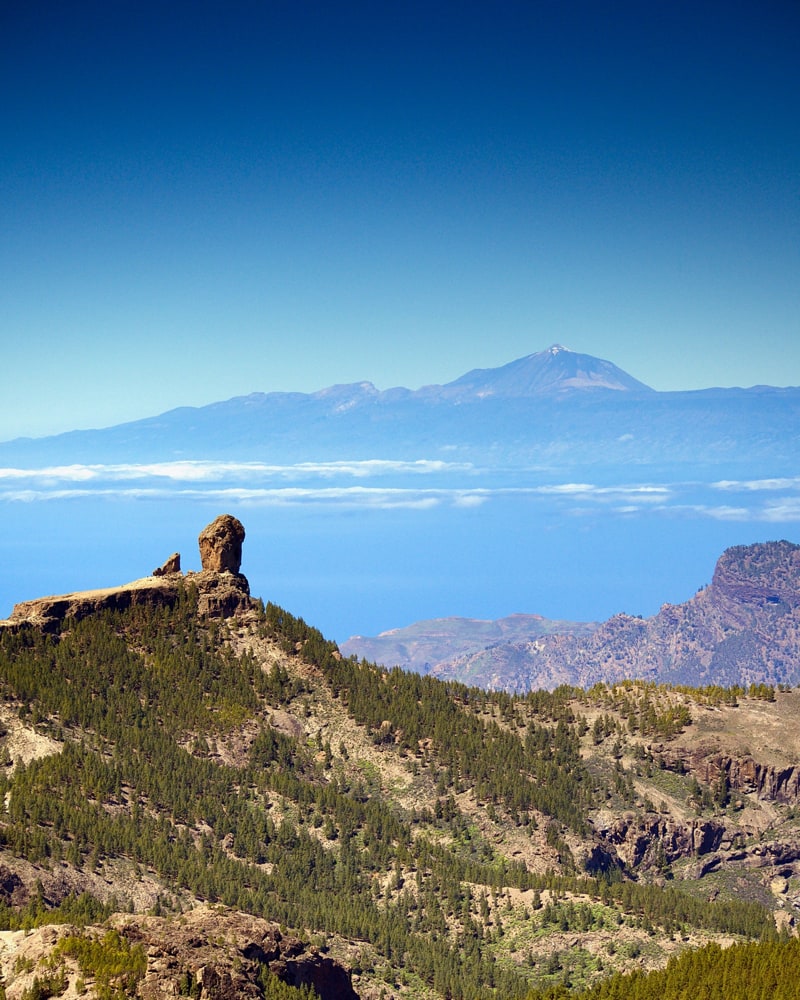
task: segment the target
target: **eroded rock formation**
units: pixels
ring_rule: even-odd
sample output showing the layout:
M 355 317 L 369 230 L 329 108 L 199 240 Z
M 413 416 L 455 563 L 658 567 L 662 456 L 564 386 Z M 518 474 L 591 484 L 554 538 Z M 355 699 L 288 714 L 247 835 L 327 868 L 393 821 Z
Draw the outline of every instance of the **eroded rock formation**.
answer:
M 792 805 L 800 802 L 800 765 L 783 766 L 756 761 L 751 754 L 735 757 L 720 753 L 710 752 L 703 745 L 689 749 L 664 749 L 662 759 L 666 767 L 671 770 L 686 769 L 705 785 L 714 786 L 722 778 L 726 779 L 730 793 L 755 794 L 758 799 Z
M 613 847 L 618 857 L 630 868 L 635 868 L 644 863 L 656 864 L 660 861 L 667 863 L 686 857 L 700 857 L 717 850 L 725 839 L 725 826 L 714 820 L 695 820 L 684 823 L 676 823 L 671 818 L 654 813 L 638 816 L 633 813 L 626 813 L 619 817 L 605 830 L 598 830 L 604 844 Z M 662 853 L 660 858 L 656 857 L 657 851 Z
M 276 924 L 235 911 L 221 911 L 202 906 L 176 918 L 118 915 L 110 921 L 123 939 L 146 953 L 146 968 L 134 991 L 143 1000 L 158 1000 L 165 997 L 194 996 L 201 1000 L 259 1000 L 263 995 L 263 982 L 270 973 L 290 986 L 311 985 L 321 1000 L 359 1000 L 348 971 L 342 964 L 323 955 L 299 939 L 282 933 Z M 27 934 L 19 933 L 0 953 L 0 970 L 9 1000 L 19 1000 L 35 991 L 34 978 L 61 938 L 76 934 L 89 939 L 101 939 L 107 932 L 107 926 L 80 928 L 64 925 L 40 927 Z M 78 967 L 62 960 L 58 965 L 66 976 L 65 996 L 78 996 Z
M 202 530 L 198 539 L 202 568 L 200 574 L 189 574 L 189 579 L 199 588 L 199 613 L 209 617 L 229 617 L 250 609 L 252 603 L 249 594 L 249 584 L 245 576 L 240 573 L 242 553 L 242 543 L 245 537 L 245 528 L 238 519 L 227 513 L 219 516 Z
M 245 530 L 240 521 L 231 515 L 225 514 L 219 516 L 202 530 L 198 538 L 202 569 L 214 572 L 227 572 L 238 574 L 240 569 L 242 556 L 242 543 L 245 537 Z
M 41 598 L 15 604 L 9 622 L 1 623 L 8 627 L 32 626 L 40 628 L 47 632 L 58 632 L 66 619 L 79 620 L 101 611 L 123 611 L 138 605 L 155 605 L 173 607 L 179 594 L 180 580 L 150 576 L 146 578 L 121 586 Z
M 235 911 L 216 912 L 210 908 L 200 907 L 188 913 L 179 922 L 169 918 L 138 917 L 118 919 L 120 932 L 133 943 L 143 944 L 148 956 L 148 970 L 139 992 L 142 997 L 174 995 L 179 983 L 193 983 L 201 1000 L 222 1000 L 252 997 L 256 1000 L 263 994 L 257 985 L 259 970 L 265 966 L 288 986 L 311 985 L 322 1000 L 358 1000 L 348 971 L 339 963 L 324 956 L 295 937 L 281 933 L 276 924 Z
M 187 582 L 198 589 L 198 611 L 201 616 L 215 618 L 226 618 L 252 610 L 253 602 L 250 597 L 249 584 L 245 576 L 238 573 L 204 570 L 196 574 L 187 574 Z
M 206 617 L 223 618 L 249 612 L 253 606 L 247 579 L 239 572 L 245 528 L 235 517 L 225 514 L 218 517 L 201 532 L 198 540 L 203 569 L 198 573 L 181 574 L 180 555 L 177 551 L 147 577 L 119 586 L 36 599 L 16 604 L 9 620 L 0 624 L 9 628 L 37 627 L 49 632 L 58 632 L 66 619 L 80 620 L 99 611 L 123 611 L 133 606 L 146 605 L 172 607 L 185 587 L 197 588 L 198 596 L 198 613 Z
M 175 552 L 159 567 L 154 570 L 152 575 L 156 577 L 161 577 L 179 573 L 181 572 L 181 558 L 179 553 Z

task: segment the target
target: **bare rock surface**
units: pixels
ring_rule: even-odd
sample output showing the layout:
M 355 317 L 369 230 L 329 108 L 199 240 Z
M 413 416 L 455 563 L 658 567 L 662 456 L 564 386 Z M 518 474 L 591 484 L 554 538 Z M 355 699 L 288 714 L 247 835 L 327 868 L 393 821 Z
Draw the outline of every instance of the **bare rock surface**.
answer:
M 175 552 L 159 567 L 154 570 L 152 574 L 155 577 L 167 576 L 181 572 L 181 560 L 180 553 Z
M 134 987 L 131 983 L 126 994 L 151 999 L 191 994 L 201 1000 L 239 1000 L 250 997 L 256 1000 L 264 995 L 258 981 L 265 968 L 289 986 L 311 985 L 321 1000 L 358 1000 L 348 969 L 295 937 L 283 934 L 276 924 L 243 913 L 203 906 L 177 917 L 136 916 L 119 914 L 110 921 L 121 937 L 146 955 L 146 969 Z M 61 938 L 76 936 L 98 939 L 107 934 L 107 927 L 76 928 L 70 925 L 46 925 L 29 932 L 4 932 L 0 937 L 0 970 L 9 1000 L 18 1000 L 35 988 L 33 979 L 53 970 L 48 958 Z M 79 970 L 73 961 L 61 958 L 56 968 L 65 975 L 61 996 L 78 997 Z
M 198 589 L 198 611 L 202 616 L 224 618 L 250 611 L 253 606 L 247 578 L 239 572 L 245 528 L 235 517 L 225 514 L 218 517 L 201 532 L 198 540 L 203 569 L 198 573 L 181 573 L 180 554 L 176 552 L 149 576 L 122 585 L 39 598 L 15 604 L 9 619 L 0 623 L 0 627 L 37 627 L 49 632 L 57 632 L 66 619 L 79 620 L 100 611 L 124 611 L 133 606 L 150 605 L 172 607 L 187 584 Z
M 205 617 L 218 618 L 226 618 L 251 611 L 253 604 L 250 595 L 248 579 L 242 574 L 229 572 L 220 573 L 211 570 L 204 570 L 199 573 L 187 573 L 186 582 L 198 588 L 198 613 Z
M 720 847 L 725 835 L 724 825 L 714 820 L 693 820 L 687 823 L 675 823 L 670 819 L 654 813 L 641 816 L 624 814 L 613 821 L 609 828 L 597 830 L 603 843 L 613 847 L 618 857 L 631 868 L 639 867 L 656 848 L 661 851 L 666 861 L 671 862 L 684 857 L 699 857 L 715 851 Z
M 257 998 L 262 994 L 256 983 L 259 969 L 264 966 L 289 986 L 312 985 L 321 1000 L 357 1000 L 348 971 L 340 964 L 306 945 L 298 938 L 282 933 L 274 923 L 239 912 L 218 910 L 211 907 L 200 907 L 177 918 L 137 917 L 115 917 L 119 932 L 134 944 L 141 944 L 148 955 L 147 973 L 139 988 L 141 997 L 160 997 L 171 994 L 181 981 L 196 983 L 201 1000 L 222 1000 L 246 997 Z
M 103 610 L 122 611 L 137 605 L 159 605 L 172 607 L 176 602 L 179 592 L 179 583 L 173 579 L 151 576 L 119 586 L 45 597 L 19 603 L 14 606 L 11 616 L 5 624 L 12 627 L 26 625 L 36 626 L 50 632 L 57 632 L 65 619 L 79 620 Z
M 239 573 L 242 556 L 242 546 L 245 536 L 245 529 L 239 520 L 227 513 L 219 516 L 202 530 L 198 540 L 203 571 Z

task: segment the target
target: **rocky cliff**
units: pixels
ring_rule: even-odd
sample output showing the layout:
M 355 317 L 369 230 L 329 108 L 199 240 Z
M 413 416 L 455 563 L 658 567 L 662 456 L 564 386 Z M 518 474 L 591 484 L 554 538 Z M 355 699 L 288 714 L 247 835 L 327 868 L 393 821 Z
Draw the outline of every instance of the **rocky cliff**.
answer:
M 198 590 L 198 610 L 205 617 L 227 618 L 253 610 L 247 578 L 240 573 L 242 547 L 245 531 L 240 521 L 230 515 L 221 515 L 203 529 L 199 537 L 202 571 L 182 573 L 180 569 L 180 553 L 174 553 L 148 576 L 126 584 L 105 588 L 40 598 L 16 604 L 9 619 L 0 625 L 9 628 L 35 626 L 49 632 L 57 632 L 66 619 L 79 620 L 102 611 L 122 611 L 140 605 L 173 607 L 187 586 Z
M 143 1000 L 190 995 L 198 1000 L 259 1000 L 264 994 L 264 985 L 271 976 L 292 987 L 310 986 L 321 1000 L 359 1000 L 347 968 L 294 937 L 281 932 L 276 924 L 246 914 L 210 907 L 199 907 L 178 918 L 118 915 L 109 924 L 120 936 L 114 940 L 119 956 L 129 956 L 131 969 L 124 975 L 118 972 L 104 995 L 136 995 Z M 109 927 L 76 927 L 68 924 L 59 926 L 48 925 L 26 934 L 23 930 L 7 936 L 0 944 L 0 972 L 8 1000 L 45 995 L 46 983 L 58 982 L 58 993 L 77 997 L 89 987 L 103 986 L 72 957 L 88 950 L 86 945 L 76 947 L 73 942 L 108 942 Z
M 588 634 L 541 635 L 522 642 L 503 643 L 443 659 L 430 668 L 436 676 L 502 689 L 522 691 L 539 687 L 551 688 L 564 683 L 586 688 L 598 682 L 635 678 L 694 685 L 800 684 L 800 546 L 785 540 L 730 548 L 719 558 L 711 584 L 682 605 L 665 604 L 654 617 L 643 619 L 619 613 Z

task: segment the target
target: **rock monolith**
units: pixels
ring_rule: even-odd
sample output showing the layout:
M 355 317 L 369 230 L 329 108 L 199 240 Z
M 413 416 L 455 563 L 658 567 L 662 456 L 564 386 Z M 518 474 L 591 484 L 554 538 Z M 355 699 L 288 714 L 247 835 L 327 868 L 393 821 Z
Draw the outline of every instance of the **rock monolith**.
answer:
M 198 538 L 202 567 L 203 571 L 239 573 L 242 554 L 242 543 L 245 537 L 245 529 L 241 522 L 230 514 L 222 514 L 203 529 Z

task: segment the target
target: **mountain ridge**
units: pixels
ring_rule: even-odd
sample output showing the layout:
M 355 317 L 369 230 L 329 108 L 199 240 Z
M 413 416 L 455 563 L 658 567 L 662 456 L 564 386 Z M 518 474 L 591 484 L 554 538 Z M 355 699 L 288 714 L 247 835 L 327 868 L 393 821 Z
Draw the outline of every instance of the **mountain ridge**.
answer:
M 800 683 L 800 546 L 785 540 L 728 548 L 718 559 L 711 584 L 681 605 L 665 604 L 655 616 L 645 619 L 619 613 L 602 623 L 573 623 L 559 631 L 558 623 L 548 621 L 546 629 L 524 618 L 517 623 L 529 635 L 503 640 L 498 622 L 489 623 L 483 633 L 497 632 L 497 640 L 486 645 L 465 634 L 440 638 L 441 622 L 419 623 L 373 637 L 352 637 L 341 645 L 344 653 L 367 656 L 385 665 L 430 671 L 439 678 L 512 691 L 522 691 L 565 684 L 583 687 L 635 678 L 697 686 L 708 684 L 736 685 Z M 431 652 L 440 657 L 432 663 Z
M 354 405 L 360 400 L 383 402 L 414 399 L 427 401 L 476 398 L 492 395 L 524 396 L 553 391 L 578 391 L 588 388 L 655 391 L 618 368 L 612 362 L 573 352 L 557 344 L 544 351 L 536 352 L 495 368 L 472 370 L 445 384 L 427 384 L 416 390 L 400 386 L 380 390 L 369 380 L 330 385 L 310 392 L 288 391 L 252 392 L 197 406 L 180 406 L 155 415 L 107 427 L 67 432 L 46 437 L 62 437 L 66 434 L 95 433 L 116 428 L 130 427 L 176 414 L 186 414 L 236 403 L 250 404 L 331 401 L 335 406 Z M 577 379 L 570 369 L 580 369 L 584 377 Z M 12 441 L 34 441 L 42 438 L 17 438 Z
M 180 458 L 226 458 L 288 462 L 375 458 L 437 458 L 455 446 L 463 459 L 485 468 L 586 467 L 614 468 L 677 463 L 685 467 L 721 467 L 726 475 L 738 466 L 788 473 L 800 442 L 800 388 L 714 389 L 663 393 L 649 388 L 610 362 L 555 346 L 493 369 L 475 369 L 446 384 L 379 390 L 370 381 L 331 386 L 310 393 L 288 392 L 253 393 L 197 407 L 179 407 L 154 416 L 106 428 L 68 432 L 44 438 L 22 438 L 0 443 L 0 463 L 23 468 L 34 463 L 153 461 Z

